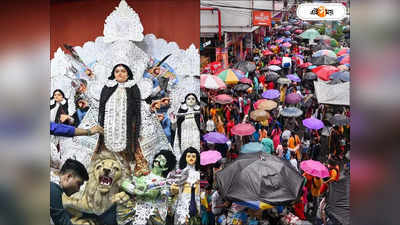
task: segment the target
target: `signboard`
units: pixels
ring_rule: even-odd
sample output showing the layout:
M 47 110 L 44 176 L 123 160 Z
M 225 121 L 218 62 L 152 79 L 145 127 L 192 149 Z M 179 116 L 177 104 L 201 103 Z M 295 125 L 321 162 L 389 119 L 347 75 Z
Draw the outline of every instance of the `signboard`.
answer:
M 270 11 L 262 11 L 256 10 L 254 11 L 253 12 L 253 25 L 256 26 L 271 26 L 271 20 L 272 16 Z
M 221 62 L 224 69 L 228 68 L 228 53 L 227 48 L 216 48 L 216 60 L 217 62 Z

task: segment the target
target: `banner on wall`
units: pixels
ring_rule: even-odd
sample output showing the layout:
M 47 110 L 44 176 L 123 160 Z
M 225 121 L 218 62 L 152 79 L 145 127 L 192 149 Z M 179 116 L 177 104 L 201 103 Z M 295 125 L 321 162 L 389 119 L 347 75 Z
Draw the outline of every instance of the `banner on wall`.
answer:
M 217 62 L 221 62 L 223 66 L 224 69 L 228 68 L 228 52 L 227 48 L 216 48 L 216 60 Z
M 253 25 L 256 26 L 271 26 L 271 18 L 272 16 L 270 11 L 266 11 L 254 10 L 253 13 Z
M 319 81 L 318 82 L 314 81 L 315 93 L 319 104 L 324 103 L 324 104 L 343 105 L 350 105 L 350 82 L 343 83 L 334 85 L 330 85 L 323 82 Z

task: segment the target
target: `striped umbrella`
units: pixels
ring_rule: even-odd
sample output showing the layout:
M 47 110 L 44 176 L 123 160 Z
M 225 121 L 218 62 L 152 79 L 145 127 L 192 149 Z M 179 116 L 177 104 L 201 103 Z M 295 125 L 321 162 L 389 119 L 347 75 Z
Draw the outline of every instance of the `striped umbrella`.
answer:
M 227 84 L 236 84 L 238 83 L 240 79 L 244 77 L 238 70 L 226 69 L 219 73 L 217 76 Z

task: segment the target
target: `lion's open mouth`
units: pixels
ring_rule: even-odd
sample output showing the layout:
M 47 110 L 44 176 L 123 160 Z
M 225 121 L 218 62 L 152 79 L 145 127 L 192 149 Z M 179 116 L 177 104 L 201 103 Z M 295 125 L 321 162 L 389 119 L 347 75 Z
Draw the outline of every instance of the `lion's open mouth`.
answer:
M 109 185 L 109 186 L 111 185 L 113 180 L 112 179 L 111 177 L 105 176 L 100 176 L 99 180 L 100 184 L 105 185 Z

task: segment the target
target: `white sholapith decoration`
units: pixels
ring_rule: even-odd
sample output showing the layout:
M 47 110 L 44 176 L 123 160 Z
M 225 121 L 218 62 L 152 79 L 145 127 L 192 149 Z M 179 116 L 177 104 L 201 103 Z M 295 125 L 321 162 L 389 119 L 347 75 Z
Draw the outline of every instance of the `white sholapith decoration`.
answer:
M 107 42 L 113 42 L 119 40 L 129 40 L 138 42 L 143 40 L 144 37 L 143 32 L 143 27 L 140 21 L 138 14 L 129 6 L 125 0 L 122 0 L 119 5 L 110 15 L 106 18 L 103 33 L 105 38 L 104 41 Z

